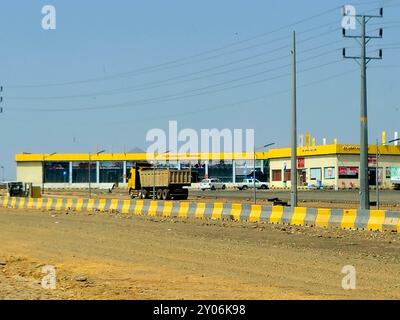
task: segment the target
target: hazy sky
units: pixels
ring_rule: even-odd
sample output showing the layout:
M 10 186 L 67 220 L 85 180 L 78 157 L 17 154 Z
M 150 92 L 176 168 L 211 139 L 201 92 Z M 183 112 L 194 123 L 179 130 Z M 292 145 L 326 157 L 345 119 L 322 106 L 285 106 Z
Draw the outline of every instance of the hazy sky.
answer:
M 378 14 L 378 6 L 385 6 L 384 18 L 370 20 L 367 30 L 375 36 L 379 27 L 384 27 L 384 39 L 371 40 L 368 51 L 370 56 L 376 56 L 379 48 L 383 48 L 384 60 L 370 62 L 368 73 L 369 131 L 372 143 L 384 128 L 390 137 L 396 130 L 400 131 L 400 64 L 400 0 L 359 2 L 325 1 L 208 0 L 86 1 L 68 0 L 28 1 L 2 0 L 0 15 L 0 85 L 4 86 L 2 106 L 5 110 L 0 116 L 0 164 L 5 166 L 7 180 L 15 176 L 14 154 L 18 152 L 94 152 L 98 148 L 119 152 L 137 147 L 145 148 L 145 133 L 152 128 L 167 128 L 169 120 L 177 120 L 180 128 L 244 128 L 255 128 L 257 145 L 273 142 L 280 146 L 289 146 L 290 104 L 290 56 L 291 32 L 296 29 L 298 41 L 298 125 L 300 133 L 308 131 L 321 143 L 324 136 L 330 141 L 337 136 L 339 142 L 357 143 L 359 139 L 359 104 L 360 92 L 359 69 L 355 61 L 342 59 L 341 47 L 348 47 L 348 54 L 359 55 L 359 45 L 352 39 L 343 39 L 341 35 L 341 4 L 354 4 L 359 13 Z M 56 7 L 56 30 L 42 30 L 42 7 L 48 4 Z

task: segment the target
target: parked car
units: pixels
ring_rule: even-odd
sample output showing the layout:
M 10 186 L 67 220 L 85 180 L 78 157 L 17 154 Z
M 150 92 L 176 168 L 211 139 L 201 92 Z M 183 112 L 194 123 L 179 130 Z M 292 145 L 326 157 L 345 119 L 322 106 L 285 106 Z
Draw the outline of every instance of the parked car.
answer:
M 247 179 L 247 178 L 242 181 L 243 182 L 237 183 L 236 183 L 235 187 L 240 190 L 245 190 L 250 188 L 254 188 L 254 180 L 255 182 L 255 187 L 258 189 L 268 189 L 269 187 L 267 182 L 261 182 L 257 179 L 253 180 L 254 179 Z
M 211 178 L 209 179 L 203 179 L 200 184 L 200 189 L 204 191 L 207 189 L 213 190 L 220 189 L 224 190 L 226 187 L 226 185 L 220 180 L 216 178 Z
M 8 182 L 7 184 L 7 188 L 9 196 L 12 197 L 24 197 L 28 196 L 28 191 L 25 184 L 22 182 Z

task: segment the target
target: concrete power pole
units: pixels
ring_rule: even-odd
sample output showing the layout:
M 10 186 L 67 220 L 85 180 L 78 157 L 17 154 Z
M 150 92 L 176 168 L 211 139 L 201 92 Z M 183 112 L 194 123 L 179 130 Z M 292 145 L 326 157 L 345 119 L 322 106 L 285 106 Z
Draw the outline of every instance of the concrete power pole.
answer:
M 346 35 L 346 29 L 343 28 L 343 36 L 347 38 L 355 38 L 361 47 L 361 56 L 346 56 L 346 50 L 343 48 L 343 57 L 346 59 L 355 59 L 361 68 L 361 86 L 360 109 L 360 167 L 359 171 L 360 187 L 360 209 L 368 210 L 370 206 L 369 193 L 368 162 L 368 128 L 367 105 L 367 72 L 366 74 L 367 65 L 371 60 L 382 59 L 382 50 L 379 50 L 379 57 L 367 57 L 366 46 L 371 39 L 378 38 L 382 38 L 383 34 L 383 30 L 380 28 L 378 36 L 366 36 L 366 25 L 370 19 L 379 17 L 379 18 L 383 17 L 383 10 L 381 7 L 380 11 L 380 15 L 354 15 L 353 18 L 355 18 L 361 26 L 361 35 L 353 36 L 355 35 Z
M 293 30 L 293 38 L 292 59 L 292 105 L 291 128 L 291 195 L 290 199 L 291 207 L 296 207 L 298 199 L 297 198 L 297 109 L 296 74 L 296 34 Z

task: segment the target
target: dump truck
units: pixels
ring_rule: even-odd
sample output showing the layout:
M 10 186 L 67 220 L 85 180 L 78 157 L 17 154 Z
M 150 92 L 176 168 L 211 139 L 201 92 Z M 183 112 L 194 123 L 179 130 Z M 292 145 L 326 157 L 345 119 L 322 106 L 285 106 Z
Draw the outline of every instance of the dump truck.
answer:
M 141 198 L 139 199 L 153 198 L 153 191 L 155 188 L 155 198 L 158 200 L 184 200 L 188 198 L 188 189 L 183 187 L 191 185 L 191 170 L 182 170 L 167 168 L 156 168 L 156 169 L 149 167 L 133 167 L 130 171 L 128 182 L 128 190 L 130 198 Z

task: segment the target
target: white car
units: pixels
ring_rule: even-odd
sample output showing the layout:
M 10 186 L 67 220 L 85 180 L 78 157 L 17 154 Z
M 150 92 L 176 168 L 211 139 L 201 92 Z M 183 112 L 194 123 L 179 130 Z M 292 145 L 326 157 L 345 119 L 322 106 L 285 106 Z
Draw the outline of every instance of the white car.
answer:
M 225 189 L 226 187 L 226 186 L 223 182 L 216 178 L 211 178 L 209 179 L 203 179 L 200 184 L 200 189 L 204 191 L 207 189 L 213 190 L 220 189 Z
M 269 187 L 267 182 L 262 182 L 257 179 L 253 180 L 254 179 L 244 179 L 243 182 L 237 183 L 236 183 L 235 187 L 239 190 L 246 190 L 250 188 L 254 188 L 254 184 L 257 189 L 268 189 Z

